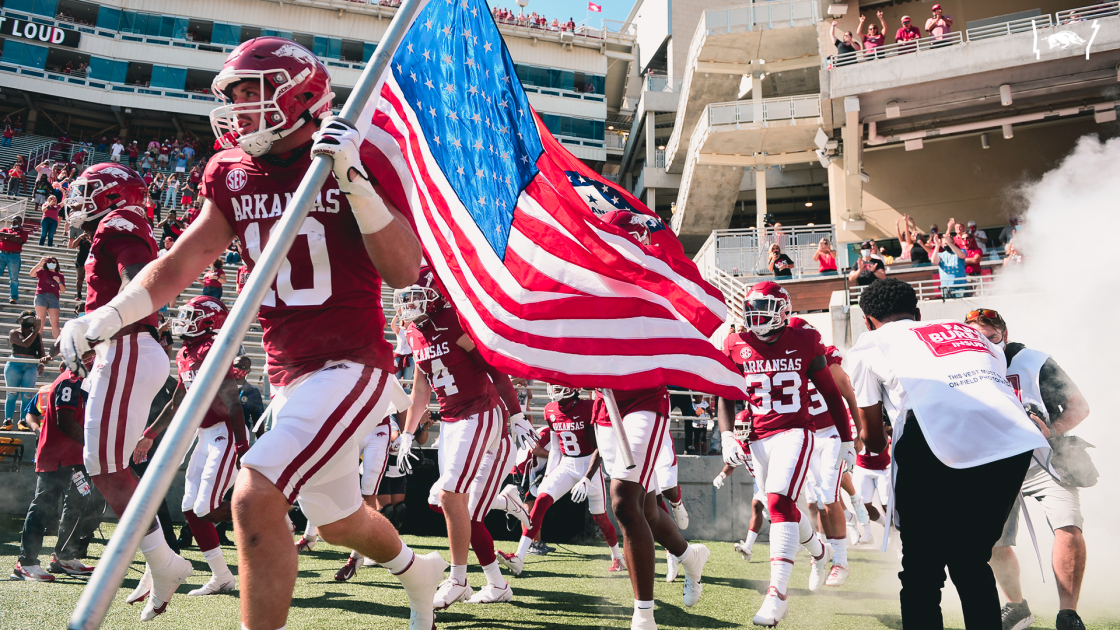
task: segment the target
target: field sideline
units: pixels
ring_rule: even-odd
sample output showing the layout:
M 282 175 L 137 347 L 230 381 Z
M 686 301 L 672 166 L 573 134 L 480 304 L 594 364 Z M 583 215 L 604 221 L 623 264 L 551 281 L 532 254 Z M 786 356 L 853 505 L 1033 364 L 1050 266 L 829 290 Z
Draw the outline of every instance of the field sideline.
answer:
M 515 590 L 514 603 L 485 606 L 456 605 L 436 616 L 438 628 L 568 629 L 629 628 L 633 596 L 625 575 L 608 575 L 609 553 L 603 544 L 593 546 L 555 545 L 557 551 L 545 557 L 528 556 L 523 576 L 509 578 Z M 300 571 L 288 625 L 289 630 L 309 628 L 407 628 L 407 599 L 398 582 L 381 568 L 362 568 L 354 580 L 341 584 L 332 578 L 347 556 L 342 549 L 320 543 L 313 552 L 300 558 Z M 901 629 L 897 593 L 887 590 L 897 569 L 895 554 L 861 549 L 850 552 L 851 578 L 842 589 L 826 589 L 812 596 L 807 589 L 809 565 L 806 554 L 799 555 L 791 583 L 791 613 L 780 627 L 812 629 Z M 728 543 L 706 543 L 713 552 L 703 579 L 705 590 L 699 605 L 687 610 L 681 603 L 683 577 L 673 584 L 664 583 L 664 551 L 660 551 L 656 592 L 659 629 L 748 627 L 768 585 L 767 545 L 755 545 L 755 561 L 746 564 Z M 62 577 L 55 583 L 7 581 L 0 584 L 0 628 L 11 630 L 64 628 L 85 580 Z M 208 580 L 208 567 L 195 546 L 183 554 L 194 563 L 196 574 L 181 588 L 165 614 L 142 627 L 151 629 L 236 630 L 239 626 L 236 596 L 187 597 L 184 593 Z M 139 555 L 102 628 L 111 629 L 140 628 L 139 607 L 123 603 L 144 569 Z M 0 523 L 0 562 L 9 574 L 18 556 L 20 519 L 6 516 Z M 405 536 L 407 543 L 421 554 L 436 550 L 449 557 L 443 539 Z M 1033 628 L 1053 628 L 1053 614 L 1035 610 L 1041 620 Z M 482 571 L 473 563 L 468 570 L 472 585 L 482 584 Z M 1086 619 L 1090 628 L 1116 628 L 1117 622 Z M 48 536 L 41 562 L 46 566 L 54 540 Z M 948 627 L 963 627 L 959 615 L 947 614 Z M 235 549 L 226 548 L 227 561 L 236 561 Z M 513 542 L 498 542 L 501 548 L 512 552 Z M 103 548 L 95 542 L 90 551 L 97 557 Z M 114 524 L 105 524 L 102 531 L 110 534 Z

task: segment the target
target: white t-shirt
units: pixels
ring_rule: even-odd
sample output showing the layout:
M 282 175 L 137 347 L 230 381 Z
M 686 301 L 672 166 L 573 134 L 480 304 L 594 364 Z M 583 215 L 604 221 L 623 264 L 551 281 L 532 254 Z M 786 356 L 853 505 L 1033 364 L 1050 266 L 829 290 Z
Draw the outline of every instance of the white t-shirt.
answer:
M 123 151 L 124 147 L 118 142 L 113 144 L 111 148 L 112 152 L 111 155 L 115 157 L 119 157 Z
M 907 409 L 913 412 L 932 451 L 945 465 L 954 468 L 969 468 L 1037 449 L 1041 461 L 1046 461 L 1049 444 L 1027 416 L 1006 377 L 1006 360 L 1002 351 L 972 328 L 954 320 L 917 321 L 903 320 L 886 324 L 876 330 L 863 333 L 846 358 L 844 367 L 850 376 L 858 405 L 866 408 L 882 402 L 895 427 L 895 444 L 902 437 Z

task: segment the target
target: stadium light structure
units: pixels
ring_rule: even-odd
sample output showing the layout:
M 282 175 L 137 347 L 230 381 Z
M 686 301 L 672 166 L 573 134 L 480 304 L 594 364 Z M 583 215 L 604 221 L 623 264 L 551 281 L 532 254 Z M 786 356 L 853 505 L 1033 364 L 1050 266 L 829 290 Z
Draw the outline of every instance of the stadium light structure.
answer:
M 206 412 L 217 393 L 249 327 L 255 320 L 260 306 L 306 218 L 316 197 L 332 169 L 332 158 L 320 154 L 313 158 L 310 166 L 283 215 L 273 228 L 267 245 L 228 317 L 165 435 L 106 548 L 69 621 L 69 630 L 91 630 L 99 628 L 135 555 L 141 540 L 156 514 Z M 373 94 L 378 82 L 420 8 L 423 0 L 404 0 L 339 115 L 350 122 L 356 120 Z

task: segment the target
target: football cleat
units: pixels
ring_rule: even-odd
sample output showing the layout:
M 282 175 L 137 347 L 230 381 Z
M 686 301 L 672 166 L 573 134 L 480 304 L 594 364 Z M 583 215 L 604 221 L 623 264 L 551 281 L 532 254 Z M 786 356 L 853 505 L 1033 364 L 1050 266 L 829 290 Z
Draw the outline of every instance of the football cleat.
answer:
M 665 579 L 668 584 L 674 582 L 679 573 L 679 562 L 678 558 L 666 550 L 667 560 L 667 570 Z
M 455 579 L 450 577 L 441 582 L 433 598 L 433 603 L 435 610 L 442 610 L 447 608 L 456 602 L 468 600 L 473 594 L 473 590 L 467 582 L 460 583 Z
M 12 574 L 13 578 L 30 581 L 51 582 L 55 580 L 55 576 L 45 571 L 38 565 L 29 565 L 24 568 L 18 560 Z
M 372 559 L 373 558 L 365 557 L 361 565 L 361 566 L 366 567 L 371 567 L 380 566 L 378 562 Z
M 631 630 L 657 630 L 657 625 L 653 617 L 652 610 L 649 611 L 649 614 L 644 615 L 636 609 L 632 617 Z
M 524 566 L 524 559 L 515 554 L 508 554 L 500 550 L 496 550 L 497 558 L 500 565 L 510 570 L 513 575 L 518 576 L 521 574 Z
M 862 498 L 857 495 L 851 497 L 852 507 L 857 519 L 860 524 L 866 526 L 869 522 L 869 515 L 865 505 L 864 504 Z
M 84 577 L 90 576 L 94 571 L 95 567 L 85 565 L 77 559 L 69 560 L 59 560 L 56 554 L 52 554 L 49 569 L 50 573 L 64 573 L 69 576 Z
M 739 553 L 746 562 L 751 562 L 753 554 L 753 548 L 747 545 L 746 541 L 745 540 L 737 542 L 733 545 L 734 549 Z
M 534 541 L 530 546 L 528 553 L 535 555 L 544 556 L 555 549 L 549 547 L 540 541 Z
M 500 493 L 506 500 L 506 512 L 511 515 L 517 518 L 526 529 L 531 528 L 530 515 L 529 511 L 520 497 L 517 486 L 510 484 L 505 487 Z
M 689 525 L 689 517 L 683 502 L 683 497 L 682 500 L 676 503 L 669 501 L 669 506 L 670 506 L 673 518 L 680 530 L 686 530 Z
M 824 549 L 822 555 L 818 558 L 811 559 L 811 571 L 809 581 L 809 590 L 814 592 L 820 589 L 824 585 L 829 573 L 829 562 L 833 556 L 833 549 L 831 545 L 822 541 Z
M 686 575 L 685 580 L 683 594 L 683 602 L 686 607 L 692 607 L 698 602 L 703 590 L 702 582 L 694 581 Z
M 149 595 L 152 585 L 152 576 L 150 568 L 146 564 L 144 573 L 134 591 L 126 598 L 126 602 L 130 605 L 144 601 Z
M 610 567 L 608 568 L 608 572 L 623 572 L 627 570 L 624 558 L 613 558 Z
M 202 596 L 215 595 L 229 592 L 235 589 L 237 585 L 237 579 L 232 574 L 224 576 L 213 575 L 210 580 L 200 588 L 192 590 L 188 592 L 188 596 Z
M 690 552 L 685 560 L 680 563 L 685 571 L 685 581 L 683 595 L 683 602 L 686 607 L 693 607 L 698 601 L 704 589 L 701 583 L 703 569 L 710 555 L 710 551 L 706 546 L 698 544 L 690 544 Z
M 1002 630 L 1024 630 L 1034 624 L 1035 618 L 1025 600 L 1017 604 L 1008 602 L 1001 608 Z
M 869 527 L 859 535 L 858 544 L 869 545 L 875 545 L 875 538 Z
M 337 581 L 348 581 L 356 575 L 359 564 L 357 559 L 352 556 L 347 559 L 347 561 L 344 566 L 335 574 L 334 579 Z
M 158 570 L 152 570 L 152 583 L 151 594 L 141 615 L 141 621 L 148 621 L 165 612 L 168 603 L 181 583 L 193 574 L 193 566 L 189 561 L 177 555 L 172 555 L 167 563 Z
M 449 565 L 436 551 L 425 555 L 415 555 L 411 564 L 402 572 L 396 575 L 404 587 L 409 598 L 410 614 L 409 630 L 431 630 L 434 626 L 433 602 L 436 591 L 445 571 Z
M 485 604 L 511 602 L 513 596 L 512 589 L 507 582 L 501 587 L 495 586 L 491 584 L 487 584 L 467 600 L 466 603 L 471 604 Z
M 842 586 L 846 581 L 850 573 L 848 568 L 844 566 L 834 564 L 825 583 L 826 586 L 837 587 Z
M 298 553 L 306 553 L 312 551 L 319 540 L 310 540 L 304 536 L 302 536 L 295 542 L 295 546 Z
M 780 621 L 788 614 L 788 603 L 786 596 L 779 594 L 776 587 L 771 586 L 760 609 L 753 618 L 754 625 L 772 627 L 777 626 Z

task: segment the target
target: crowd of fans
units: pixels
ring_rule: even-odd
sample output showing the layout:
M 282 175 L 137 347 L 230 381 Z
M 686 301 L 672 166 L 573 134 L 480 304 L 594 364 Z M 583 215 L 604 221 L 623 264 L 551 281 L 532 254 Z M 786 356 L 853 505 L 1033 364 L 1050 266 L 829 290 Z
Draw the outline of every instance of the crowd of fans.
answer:
M 846 31 L 837 36 L 837 21 L 833 21 L 831 27 L 831 36 L 837 48 L 837 65 L 845 65 L 858 61 L 852 53 L 862 50 L 864 59 L 876 59 L 882 55 L 876 50 L 887 44 L 886 35 L 888 29 L 882 10 L 877 12 L 879 24 L 867 24 L 867 34 L 862 33 L 867 19 L 865 15 L 860 16 L 857 32 Z M 931 9 L 932 16 L 926 20 L 924 26 L 925 37 L 931 38 L 933 47 L 949 43 L 948 35 L 952 32 L 953 18 L 944 14 L 940 4 L 934 4 Z M 904 15 L 894 37 L 894 44 L 903 44 L 921 39 L 924 31 L 913 24 L 910 15 Z M 905 45 L 899 46 L 897 54 L 914 53 L 918 48 L 917 42 L 909 46 Z

